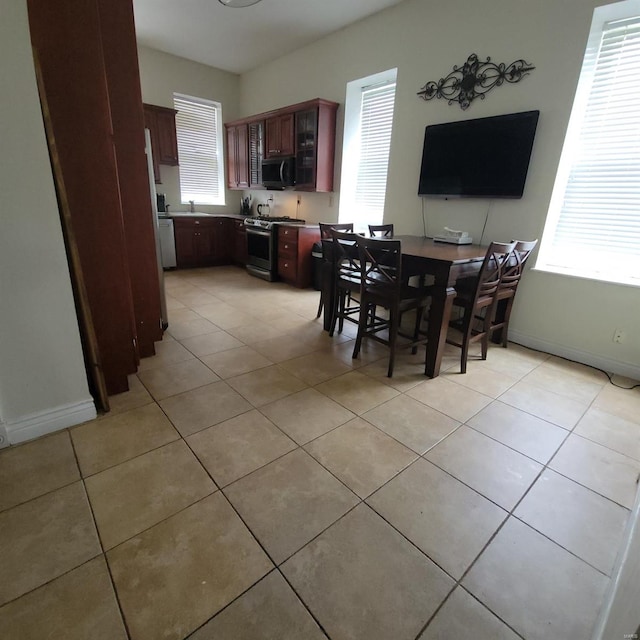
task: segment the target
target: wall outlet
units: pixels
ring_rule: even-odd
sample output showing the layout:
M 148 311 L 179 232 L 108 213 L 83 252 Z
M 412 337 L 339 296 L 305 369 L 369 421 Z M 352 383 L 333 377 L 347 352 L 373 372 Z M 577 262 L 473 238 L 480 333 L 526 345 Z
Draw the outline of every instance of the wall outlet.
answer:
M 5 425 L 4 425 L 0 423 L 0 449 L 5 448 L 9 446 L 8 434 L 7 433 Z
M 614 332 L 613 337 L 612 339 L 614 343 L 623 343 L 626 337 L 626 333 L 624 330 L 620 329 L 616 329 Z

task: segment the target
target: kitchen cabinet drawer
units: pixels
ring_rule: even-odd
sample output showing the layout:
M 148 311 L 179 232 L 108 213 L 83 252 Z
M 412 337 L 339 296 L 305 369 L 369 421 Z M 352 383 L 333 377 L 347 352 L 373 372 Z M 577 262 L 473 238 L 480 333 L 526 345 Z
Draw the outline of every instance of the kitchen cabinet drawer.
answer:
M 278 230 L 279 236 L 279 241 L 282 242 L 288 241 L 293 243 L 297 243 L 298 239 L 298 233 L 299 229 L 293 226 L 287 226 L 281 225 Z
M 279 256 L 278 261 L 278 272 L 281 278 L 284 280 L 293 282 L 297 280 L 297 261 L 296 257 L 291 258 Z
M 292 242 L 288 240 L 287 241 L 279 243 L 278 248 L 278 257 L 296 258 L 298 252 L 297 247 L 297 242 Z

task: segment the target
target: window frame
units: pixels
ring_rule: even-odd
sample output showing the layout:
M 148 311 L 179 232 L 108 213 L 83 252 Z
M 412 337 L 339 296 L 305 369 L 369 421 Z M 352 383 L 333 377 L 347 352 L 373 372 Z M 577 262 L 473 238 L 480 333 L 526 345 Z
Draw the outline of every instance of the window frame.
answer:
M 347 83 L 345 106 L 345 116 L 340 201 L 338 217 L 339 222 L 353 222 L 355 232 L 366 232 L 369 224 L 382 224 L 384 217 L 384 212 L 386 196 L 386 188 L 393 133 L 393 122 L 395 111 L 397 92 L 397 67 L 383 72 L 355 80 Z M 361 210 L 363 206 L 357 196 L 359 182 L 358 177 L 361 166 L 360 162 L 362 135 L 362 112 L 363 98 L 365 91 L 394 84 L 393 107 L 389 129 L 389 147 L 385 171 L 385 185 L 382 208 L 375 216 L 368 211 Z
M 581 264 L 577 266 L 571 265 L 571 258 L 564 259 L 564 264 L 558 258 L 559 251 L 553 247 L 574 162 L 578 148 L 582 126 L 591 94 L 599 54 L 606 28 L 609 23 L 640 16 L 640 0 L 628 0 L 595 9 L 578 83 L 548 211 L 539 252 L 534 270 L 554 273 L 571 277 L 640 287 L 640 271 L 629 273 L 623 266 L 606 269 L 602 265 L 609 265 L 604 248 L 594 249 L 585 244 L 583 250 L 576 250 L 573 256 L 589 254 L 589 260 L 583 259 Z M 634 257 L 632 253 L 627 260 L 628 264 L 634 264 Z M 631 222 L 640 221 L 640 215 Z M 565 219 L 571 224 L 570 217 Z M 640 180 L 636 184 L 640 189 Z
M 178 148 L 181 204 L 189 204 L 192 199 L 194 204 L 210 206 L 224 206 L 226 202 L 226 190 L 224 152 L 224 141 L 222 119 L 222 103 L 205 98 L 174 92 L 173 97 L 174 108 L 177 112 L 176 117 L 176 133 L 178 144 Z M 199 194 L 195 192 L 191 193 L 182 185 L 187 181 L 184 176 L 185 166 L 185 158 L 196 155 L 185 149 L 188 144 L 183 141 L 182 147 L 180 141 L 180 105 L 179 101 L 212 108 L 215 118 L 213 141 L 215 145 L 215 154 L 206 157 L 215 161 L 215 170 L 211 176 L 212 182 L 216 183 L 217 194 L 207 194 L 203 192 Z M 203 171 L 202 164 L 197 171 Z

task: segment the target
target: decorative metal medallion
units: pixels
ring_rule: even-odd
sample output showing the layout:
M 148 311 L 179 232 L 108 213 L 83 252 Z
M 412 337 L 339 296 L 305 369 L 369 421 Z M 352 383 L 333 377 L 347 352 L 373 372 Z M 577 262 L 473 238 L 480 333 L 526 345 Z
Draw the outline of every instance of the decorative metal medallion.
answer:
M 505 81 L 509 83 L 517 83 L 531 71 L 536 68 L 522 59 L 517 60 L 508 65 L 492 63 L 490 56 L 483 62 L 479 60 L 477 54 L 471 54 L 464 65 L 460 67 L 454 65 L 452 72 L 437 82 L 433 81 L 427 82 L 417 94 L 426 101 L 435 97 L 447 99 L 449 105 L 457 101 L 460 105 L 461 109 L 466 110 L 477 96 L 484 100 L 486 93 L 496 86 L 501 86 Z

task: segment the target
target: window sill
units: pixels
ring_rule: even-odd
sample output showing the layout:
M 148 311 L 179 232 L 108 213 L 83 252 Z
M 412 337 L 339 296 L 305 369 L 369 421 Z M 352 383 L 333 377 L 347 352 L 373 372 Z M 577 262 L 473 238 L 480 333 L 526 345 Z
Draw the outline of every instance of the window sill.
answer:
M 630 276 L 614 278 L 607 274 L 581 272 L 574 270 L 553 266 L 537 264 L 532 270 L 538 272 L 549 273 L 568 277 L 605 283 L 614 285 L 627 286 L 638 288 L 640 287 L 640 278 L 635 278 Z

